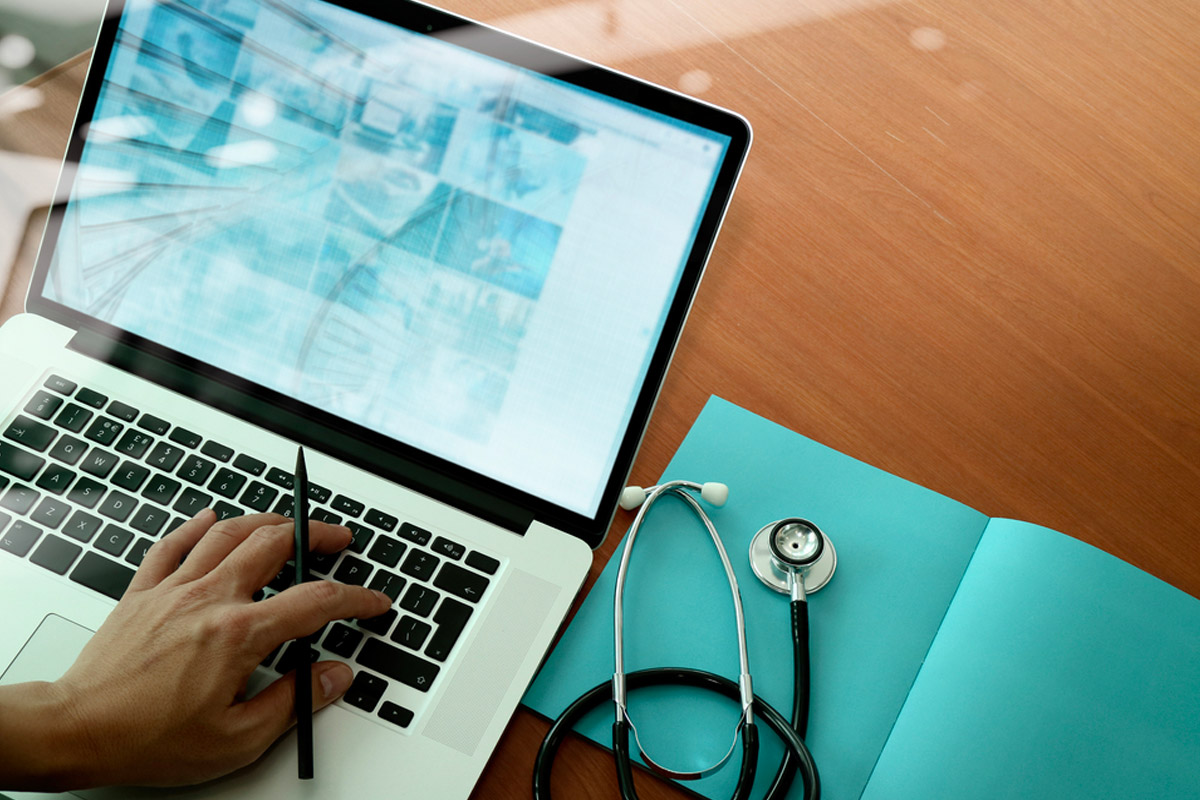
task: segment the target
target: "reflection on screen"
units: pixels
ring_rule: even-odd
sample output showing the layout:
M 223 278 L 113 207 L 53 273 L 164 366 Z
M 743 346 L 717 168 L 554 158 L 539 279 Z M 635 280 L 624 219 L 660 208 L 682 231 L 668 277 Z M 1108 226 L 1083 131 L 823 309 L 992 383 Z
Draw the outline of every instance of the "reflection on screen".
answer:
M 126 7 L 52 261 L 46 297 L 589 516 L 594 513 L 723 150 L 723 138 L 325 3 L 242 0 L 131 0 Z

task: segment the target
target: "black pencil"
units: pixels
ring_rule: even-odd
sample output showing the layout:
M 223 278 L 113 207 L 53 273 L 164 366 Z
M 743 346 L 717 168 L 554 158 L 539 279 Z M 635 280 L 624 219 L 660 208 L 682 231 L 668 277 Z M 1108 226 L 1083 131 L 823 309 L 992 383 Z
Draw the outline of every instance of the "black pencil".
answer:
M 295 708 L 297 722 L 298 774 L 299 779 L 313 779 L 313 764 L 312 708 L 311 637 L 305 636 L 297 640 L 293 646 L 296 651 Z M 308 484 L 303 449 L 299 446 L 297 456 L 293 486 L 293 508 L 295 539 L 295 581 L 297 585 L 309 581 L 308 562 L 309 539 L 307 498 Z

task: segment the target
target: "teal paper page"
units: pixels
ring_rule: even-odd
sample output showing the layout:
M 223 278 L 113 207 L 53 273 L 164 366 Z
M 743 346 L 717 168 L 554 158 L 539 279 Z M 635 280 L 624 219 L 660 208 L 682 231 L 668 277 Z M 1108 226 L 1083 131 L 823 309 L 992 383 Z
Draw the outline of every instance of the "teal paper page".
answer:
M 1200 799 L 1200 601 L 1091 546 L 1049 529 L 1010 520 L 993 520 L 988 527 L 872 777 L 863 800 L 907 798 L 1143 798 Z
M 792 666 L 788 599 L 759 583 L 746 558 L 752 536 L 764 525 L 789 516 L 803 516 L 820 526 L 832 540 L 839 560 L 831 584 L 809 598 L 812 654 L 812 698 L 808 742 L 819 768 L 826 799 L 859 798 L 989 519 L 959 503 L 832 450 L 714 396 L 707 403 L 662 478 L 726 482 L 731 489 L 727 506 L 709 510 L 733 562 L 745 607 L 752 674 L 756 691 L 787 715 L 792 704 Z M 666 497 L 649 512 L 633 554 L 625 591 L 627 669 L 691 665 L 737 679 L 738 660 L 732 604 L 721 564 L 705 529 L 679 499 Z M 739 711 L 734 703 L 690 690 L 648 690 L 630 697 L 631 716 L 652 759 L 675 769 L 697 769 L 715 763 L 731 744 Z M 552 719 L 585 689 L 610 680 L 613 672 L 613 591 L 619 548 L 523 700 L 533 710 Z M 713 799 L 731 797 L 738 770 L 736 762 L 714 776 L 686 786 Z M 761 796 L 777 766 L 782 749 L 765 728 L 755 796 Z M 611 703 L 586 718 L 581 731 L 606 747 L 610 745 Z M 790 796 L 802 796 L 798 780 Z

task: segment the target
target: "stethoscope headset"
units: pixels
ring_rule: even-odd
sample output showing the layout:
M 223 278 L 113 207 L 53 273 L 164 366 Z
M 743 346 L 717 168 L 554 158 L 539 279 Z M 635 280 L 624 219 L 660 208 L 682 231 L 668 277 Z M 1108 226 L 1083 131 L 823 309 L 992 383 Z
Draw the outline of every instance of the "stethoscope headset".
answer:
M 729 496 L 726 484 L 675 480 L 647 489 L 628 487 L 621 493 L 620 504 L 625 510 L 639 509 L 625 542 L 616 578 L 614 606 L 615 671 L 612 680 L 599 684 L 572 702 L 552 724 L 538 752 L 533 775 L 534 800 L 549 800 L 551 768 L 563 739 L 583 716 L 610 699 L 615 706 L 612 741 L 621 798 L 636 800 L 630 753 L 630 732 L 645 763 L 651 770 L 669 779 L 687 781 L 707 777 L 723 767 L 733 757 L 739 737 L 742 743 L 740 774 L 732 800 L 747 800 L 755 782 L 758 758 L 758 731 L 755 719 L 761 719 L 782 741 L 787 749 L 764 800 L 781 800 L 799 773 L 807 800 L 817 800 L 821 792 L 817 768 L 804 741 L 807 729 L 810 686 L 809 638 L 806 595 L 825 586 L 836 568 L 836 553 L 827 536 L 813 523 L 798 517 L 766 524 L 752 539 L 749 555 L 754 572 L 768 587 L 790 595 L 794 683 L 792 714 L 789 720 L 753 692 L 740 590 L 730 561 L 713 522 L 689 490 L 698 491 L 702 499 L 713 506 L 723 506 Z M 733 600 L 739 645 L 740 673 L 737 682 L 711 672 L 685 667 L 653 668 L 626 673 L 624 667 L 623 621 L 623 591 L 633 545 L 649 507 L 667 493 L 683 499 L 707 529 L 723 564 Z M 670 685 L 708 690 L 740 702 L 742 709 L 729 750 L 715 765 L 699 771 L 675 771 L 659 764 L 647 755 L 627 710 L 628 691 L 654 686 Z

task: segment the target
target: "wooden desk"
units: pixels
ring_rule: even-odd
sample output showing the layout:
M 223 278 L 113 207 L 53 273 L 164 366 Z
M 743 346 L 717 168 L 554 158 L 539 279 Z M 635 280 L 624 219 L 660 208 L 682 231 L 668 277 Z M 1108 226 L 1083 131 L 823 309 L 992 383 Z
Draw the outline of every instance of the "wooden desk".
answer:
M 737 110 L 755 126 L 755 143 L 632 477 L 643 485 L 657 478 L 709 394 L 719 394 L 817 440 L 992 514 L 1034 521 L 1089 541 L 1193 594 L 1200 595 L 1200 90 L 1200 60 L 1188 54 L 1200 34 L 1200 19 L 1191 0 L 1046 0 L 879 2 L 875 0 L 595 0 L 451 0 L 454 10 Z M 546 725 L 522 711 L 512 723 L 474 796 L 481 798 L 526 798 L 533 755 Z M 554 784 L 564 797 L 615 796 L 609 760 L 588 746 L 567 746 Z M 55 77 L 67 87 L 54 98 L 58 120 L 69 119 L 78 64 Z M 598 574 L 627 518 L 622 517 L 593 567 Z M 683 797 L 647 779 L 643 797 Z

